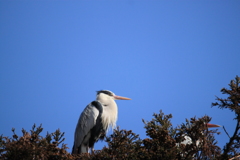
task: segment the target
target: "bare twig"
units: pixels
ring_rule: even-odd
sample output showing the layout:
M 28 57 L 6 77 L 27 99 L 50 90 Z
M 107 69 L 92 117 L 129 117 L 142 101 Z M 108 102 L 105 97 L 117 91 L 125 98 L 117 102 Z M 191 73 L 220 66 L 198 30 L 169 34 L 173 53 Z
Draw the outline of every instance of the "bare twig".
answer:
M 230 138 L 231 138 L 226 130 L 224 126 L 223 127 L 223 128 L 225 132 L 228 136 Z
M 237 156 L 236 156 L 228 160 L 235 160 L 240 159 L 240 155 L 239 155 Z

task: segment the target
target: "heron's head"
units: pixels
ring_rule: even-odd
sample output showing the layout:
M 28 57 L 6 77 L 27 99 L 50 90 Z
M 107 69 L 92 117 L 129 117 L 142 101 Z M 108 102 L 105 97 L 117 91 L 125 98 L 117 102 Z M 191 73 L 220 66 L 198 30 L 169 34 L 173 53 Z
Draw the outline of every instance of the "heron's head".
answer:
M 106 90 L 99 90 L 101 91 L 97 91 L 97 97 L 101 97 L 99 96 L 107 98 L 112 98 L 114 100 L 132 100 L 129 98 L 115 95 L 112 91 Z

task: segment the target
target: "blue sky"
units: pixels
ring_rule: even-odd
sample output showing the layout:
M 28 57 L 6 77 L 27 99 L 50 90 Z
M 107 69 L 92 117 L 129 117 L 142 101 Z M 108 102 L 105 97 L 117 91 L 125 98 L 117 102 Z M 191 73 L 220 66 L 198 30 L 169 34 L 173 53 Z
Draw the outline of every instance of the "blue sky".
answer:
M 173 114 L 172 122 L 174 126 L 180 125 L 187 118 L 209 115 L 212 119 L 212 123 L 224 125 L 231 136 L 235 125 L 234 114 L 227 110 L 221 110 L 215 107 L 211 109 L 211 103 L 215 101 L 215 95 L 222 97 L 220 89 L 228 86 L 231 79 L 240 74 L 239 62 L 240 58 L 240 1 L 142 1 L 129 0 L 117 1 L 7 1 L 0 0 L 0 7 L 0 105 L 1 109 L 0 116 L 1 125 L 0 134 L 11 136 L 12 127 L 16 128 L 16 133 L 20 134 L 22 128 L 30 130 L 34 123 L 43 125 L 43 136 L 48 132 L 52 132 L 59 128 L 65 132 L 65 142 L 71 150 L 73 142 L 73 134 L 80 114 L 88 103 L 95 99 L 96 91 L 103 89 L 111 90 L 118 95 L 132 98 L 132 101 L 117 101 L 119 111 L 117 124 L 122 129 L 132 130 L 142 138 L 146 137 L 142 119 L 151 120 L 153 113 L 158 113 L 160 109 L 166 114 Z M 215 135 L 221 147 L 227 142 L 228 138 L 221 127 L 222 135 Z M 95 149 L 100 149 L 107 144 L 100 142 L 95 145 Z

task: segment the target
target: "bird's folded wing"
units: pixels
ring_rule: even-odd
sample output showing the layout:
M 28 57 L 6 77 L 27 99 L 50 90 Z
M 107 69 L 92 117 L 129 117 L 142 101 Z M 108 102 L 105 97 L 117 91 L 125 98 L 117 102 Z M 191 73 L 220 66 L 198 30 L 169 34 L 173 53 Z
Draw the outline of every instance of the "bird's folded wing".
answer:
M 90 131 L 95 125 L 96 124 L 96 120 L 99 114 L 99 110 L 90 103 L 84 110 L 81 114 L 76 127 L 75 134 L 75 146 L 79 147 L 81 144 L 84 138 Z

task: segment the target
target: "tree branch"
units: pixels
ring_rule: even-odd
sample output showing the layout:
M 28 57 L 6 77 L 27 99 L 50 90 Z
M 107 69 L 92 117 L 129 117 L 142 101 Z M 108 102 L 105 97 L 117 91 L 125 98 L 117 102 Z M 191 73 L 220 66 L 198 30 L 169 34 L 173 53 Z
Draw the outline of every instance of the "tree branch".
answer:
M 239 121 L 238 121 L 236 126 L 235 131 L 233 135 L 230 139 L 226 146 L 226 148 L 224 148 L 223 158 L 224 156 L 225 158 L 230 150 L 231 146 L 236 138 L 238 131 L 240 127 L 239 126 Z
M 223 127 L 223 128 L 228 137 L 231 138 L 226 130 L 224 126 Z
M 237 156 L 236 156 L 232 158 L 231 158 L 228 160 L 233 160 L 237 158 L 240 158 L 240 155 L 239 155 Z

